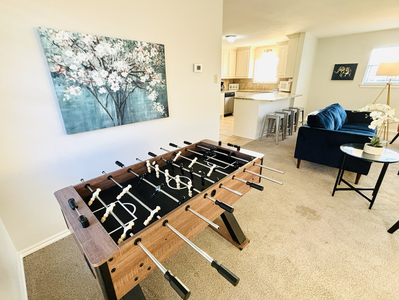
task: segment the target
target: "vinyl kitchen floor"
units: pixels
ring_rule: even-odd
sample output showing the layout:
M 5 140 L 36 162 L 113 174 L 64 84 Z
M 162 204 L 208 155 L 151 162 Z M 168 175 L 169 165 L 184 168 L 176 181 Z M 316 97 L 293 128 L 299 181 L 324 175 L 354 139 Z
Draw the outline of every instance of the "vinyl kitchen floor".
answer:
M 233 135 L 234 117 L 235 116 L 229 116 L 227 117 L 222 117 L 220 120 L 220 132 L 219 139 L 224 143 L 230 143 L 241 146 L 248 143 L 252 141 L 251 139 L 235 136 Z

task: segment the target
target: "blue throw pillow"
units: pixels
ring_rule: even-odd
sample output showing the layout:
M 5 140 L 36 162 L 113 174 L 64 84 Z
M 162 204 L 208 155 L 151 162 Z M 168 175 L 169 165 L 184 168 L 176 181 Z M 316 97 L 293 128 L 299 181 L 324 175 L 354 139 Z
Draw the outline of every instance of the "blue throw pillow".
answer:
M 334 119 L 334 130 L 339 130 L 342 126 L 346 122 L 347 116 L 346 112 L 340 104 L 336 103 L 325 108 L 325 110 L 329 110 L 331 114 Z
M 334 117 L 336 122 L 335 126 L 335 130 L 339 130 L 347 121 L 347 114 L 343 107 L 340 104 L 336 103 L 334 104 L 333 104 L 335 111 L 335 115 Z
M 333 130 L 335 129 L 335 121 L 332 112 L 328 109 L 322 109 L 316 116 L 316 121 L 317 127 L 326 128 L 324 129 Z

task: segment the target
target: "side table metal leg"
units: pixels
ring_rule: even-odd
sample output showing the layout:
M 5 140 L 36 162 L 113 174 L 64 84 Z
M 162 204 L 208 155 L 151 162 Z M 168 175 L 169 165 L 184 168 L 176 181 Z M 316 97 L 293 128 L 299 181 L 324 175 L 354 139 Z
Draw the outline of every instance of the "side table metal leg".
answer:
M 398 228 L 399 230 L 399 221 L 397 221 L 389 230 L 388 228 L 388 233 L 392 233 L 390 234 L 394 233 Z
M 345 153 L 344 155 L 341 166 L 338 173 L 334 187 L 332 194 L 332 196 L 334 196 L 337 186 L 338 185 L 340 184 L 343 176 L 345 164 L 346 164 L 347 156 Z
M 384 163 L 384 164 L 381 171 L 378 179 L 372 194 L 373 195 L 372 199 L 370 203 L 369 209 L 371 209 L 377 196 L 378 192 L 384 177 L 386 172 L 389 165 L 389 163 Z

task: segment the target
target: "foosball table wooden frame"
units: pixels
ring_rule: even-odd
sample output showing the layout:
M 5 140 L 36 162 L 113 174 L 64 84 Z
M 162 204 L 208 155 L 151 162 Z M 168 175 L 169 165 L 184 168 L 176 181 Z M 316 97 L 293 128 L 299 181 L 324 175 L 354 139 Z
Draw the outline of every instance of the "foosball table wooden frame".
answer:
M 243 181 L 259 183 L 261 178 L 246 171 L 261 174 L 263 159 L 263 154 L 242 149 L 224 146 L 209 140 L 204 140 L 197 143 L 149 159 L 149 163 L 158 163 L 160 167 L 165 167 L 168 161 L 175 157 L 177 151 L 181 151 L 181 155 L 189 157 L 194 150 L 203 153 L 203 149 L 211 149 L 229 154 L 229 158 L 240 158 L 249 162 L 243 163 L 234 171 L 175 208 L 130 237 L 118 244 L 111 237 L 87 204 L 87 200 L 93 194 L 87 189 L 87 185 L 106 190 L 116 185 L 109 178 L 110 174 L 117 182 L 125 182 L 135 177 L 129 170 L 141 175 L 148 172 L 144 161 L 81 183 L 77 185 L 64 188 L 55 193 L 67 225 L 85 258 L 100 287 L 105 299 L 145 299 L 138 284 L 155 269 L 156 265 L 149 257 L 137 244 L 138 240 L 162 263 L 186 244 L 181 238 L 165 227 L 165 220 L 190 240 L 203 230 L 209 224 L 187 211 L 187 206 L 220 226 L 218 232 L 238 248 L 242 249 L 249 241 L 245 236 L 238 224 L 233 214 L 224 210 L 205 197 L 208 195 L 231 206 L 241 197 L 224 189 L 222 185 L 244 194 L 252 188 L 249 184 L 244 184 Z M 89 226 L 84 229 L 78 218 L 78 214 L 86 216 Z M 69 199 L 75 199 L 77 210 L 71 209 Z M 238 176 L 242 181 L 233 179 Z

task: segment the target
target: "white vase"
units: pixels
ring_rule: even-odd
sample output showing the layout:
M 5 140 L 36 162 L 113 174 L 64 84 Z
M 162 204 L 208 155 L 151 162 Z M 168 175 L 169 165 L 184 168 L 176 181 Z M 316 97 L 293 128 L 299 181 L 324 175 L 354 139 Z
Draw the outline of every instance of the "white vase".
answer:
M 366 143 L 363 150 L 364 152 L 373 155 L 381 155 L 383 152 L 384 148 L 383 146 L 375 147 L 371 146 L 371 144 L 370 143 Z

